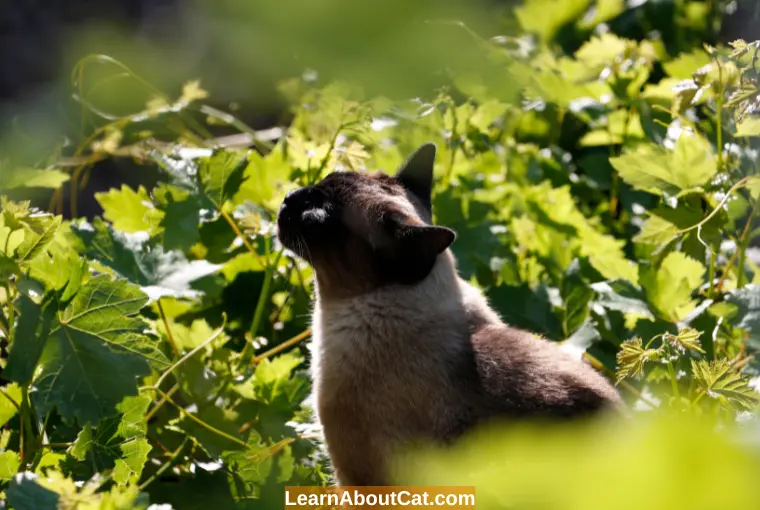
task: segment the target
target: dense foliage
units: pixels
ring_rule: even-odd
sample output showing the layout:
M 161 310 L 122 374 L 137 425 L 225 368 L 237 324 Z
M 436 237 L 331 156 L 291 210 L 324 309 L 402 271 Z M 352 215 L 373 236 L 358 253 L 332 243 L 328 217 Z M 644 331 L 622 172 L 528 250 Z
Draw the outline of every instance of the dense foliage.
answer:
M 727 47 L 703 45 L 720 19 L 721 2 L 676 2 L 667 19 L 673 26 L 662 38 L 634 27 L 663 24 L 663 13 L 650 5 L 627 8 L 619 1 L 572 1 L 549 7 L 544 0 L 531 0 L 515 12 L 525 36 L 477 40 L 487 61 L 483 75 L 451 73 L 449 85 L 408 102 L 365 94 L 348 83 L 321 83 L 311 72 L 280 85 L 292 108 L 291 123 L 263 133 L 251 130 L 232 115 L 203 105 L 208 93 L 197 80 L 188 82 L 177 99 L 156 91 L 143 111 L 116 117 L 102 114 L 80 88 L 78 97 L 100 123 L 74 146 L 68 144 L 35 168 L 0 160 L 0 190 L 4 193 L 0 225 L 0 333 L 4 348 L 0 402 L 0 478 L 6 507 L 18 509 L 213 508 L 282 507 L 284 485 L 329 483 L 329 469 L 310 417 L 308 367 L 310 267 L 279 245 L 272 223 L 282 197 L 289 190 L 337 170 L 394 170 L 408 153 L 427 140 L 437 144 L 434 220 L 458 231 L 454 249 L 462 276 L 482 287 L 506 321 L 556 340 L 613 378 L 632 408 L 707 417 L 727 430 L 742 417 L 752 423 L 759 403 L 753 383 L 759 368 L 752 355 L 760 345 L 760 262 L 751 256 L 760 194 L 757 151 L 760 121 L 754 114 L 758 97 L 757 42 L 736 41 Z M 759 502 L 747 487 L 760 472 L 755 456 L 706 430 L 662 418 L 614 436 L 592 428 L 553 435 L 490 438 L 486 452 L 505 445 L 503 472 L 474 444 L 451 459 L 418 458 L 404 465 L 422 481 L 456 482 L 469 475 L 487 488 L 483 503 L 499 505 L 509 497 L 515 508 L 597 508 L 670 508 L 693 500 L 692 508 L 752 508 Z M 103 217 L 63 220 L 63 191 L 70 190 L 75 212 L 77 191 L 98 161 L 124 160 L 159 172 L 158 181 L 97 194 Z M 126 65 L 105 56 L 90 56 L 79 65 L 77 79 L 92 65 L 135 77 Z M 35 187 L 54 190 L 48 212 L 17 198 Z M 239 136 L 209 139 L 209 127 L 222 124 L 240 131 Z M 717 485 L 727 487 L 711 500 L 700 490 Z M 672 477 L 691 469 L 699 472 L 686 483 Z M 593 490 L 582 486 L 588 475 L 596 477 Z

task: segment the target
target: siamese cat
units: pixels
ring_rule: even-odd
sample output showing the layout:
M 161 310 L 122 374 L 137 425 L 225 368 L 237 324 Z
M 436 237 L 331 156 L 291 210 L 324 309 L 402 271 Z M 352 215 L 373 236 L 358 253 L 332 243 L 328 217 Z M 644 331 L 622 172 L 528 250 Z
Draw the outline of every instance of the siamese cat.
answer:
M 436 147 L 431 143 L 420 146 L 393 177 L 382 173 L 333 172 L 316 184 L 292 191 L 285 197 L 278 214 L 278 234 L 283 245 L 310 263 L 315 271 L 316 300 L 312 316 L 313 342 L 312 373 L 316 416 L 323 428 L 326 446 L 338 485 L 391 485 L 390 459 L 396 449 L 420 440 L 446 444 L 479 424 L 492 419 L 569 419 L 619 407 L 620 397 L 610 382 L 584 362 L 573 358 L 551 342 L 504 324 L 479 290 L 459 277 L 450 247 L 456 236 L 451 229 L 431 224 L 431 195 Z

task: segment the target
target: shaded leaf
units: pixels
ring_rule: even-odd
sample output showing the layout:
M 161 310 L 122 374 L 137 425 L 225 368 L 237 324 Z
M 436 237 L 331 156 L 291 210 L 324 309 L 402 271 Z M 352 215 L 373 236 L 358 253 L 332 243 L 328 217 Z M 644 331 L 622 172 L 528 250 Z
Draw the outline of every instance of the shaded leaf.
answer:
M 12 347 L 7 366 L 3 375 L 7 378 L 22 384 L 29 382 L 33 376 L 49 334 L 55 323 L 55 319 L 58 308 L 58 302 L 56 294 L 47 294 L 40 305 L 23 294 L 19 299 L 17 305 L 19 320 L 14 336 Z
M 22 478 L 14 480 L 6 492 L 8 502 L 17 510 L 59 510 L 59 495 L 55 492 L 39 485 L 30 473 Z

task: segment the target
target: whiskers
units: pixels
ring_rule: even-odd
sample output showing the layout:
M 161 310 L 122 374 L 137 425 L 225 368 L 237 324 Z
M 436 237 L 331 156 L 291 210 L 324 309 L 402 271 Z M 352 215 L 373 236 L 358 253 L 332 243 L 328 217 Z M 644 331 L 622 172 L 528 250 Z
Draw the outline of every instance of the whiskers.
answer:
M 307 261 L 313 266 L 313 259 L 308 246 L 303 237 L 299 234 L 300 235 L 296 235 L 295 240 L 298 250 Z

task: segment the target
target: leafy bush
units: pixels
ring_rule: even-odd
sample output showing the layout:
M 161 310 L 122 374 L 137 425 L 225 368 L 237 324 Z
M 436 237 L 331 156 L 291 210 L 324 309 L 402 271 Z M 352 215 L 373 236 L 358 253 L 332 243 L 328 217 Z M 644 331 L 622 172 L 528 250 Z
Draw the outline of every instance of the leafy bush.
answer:
M 484 504 L 497 504 L 501 496 L 523 508 L 590 508 L 581 476 L 607 467 L 611 488 L 647 471 L 661 482 L 671 463 L 680 474 L 697 465 L 714 473 L 699 480 L 700 487 L 734 478 L 726 508 L 754 507 L 758 503 L 741 489 L 758 472 L 753 455 L 706 430 L 730 425 L 757 410 L 755 349 L 760 345 L 760 272 L 752 254 L 760 188 L 757 166 L 757 42 L 734 41 L 730 48 L 695 45 L 710 36 L 723 3 L 679 2 L 676 30 L 664 40 L 638 33 L 631 15 L 663 22 L 652 6 L 625 9 L 621 2 L 568 2 L 542 18 L 548 2 L 530 0 L 515 14 L 527 36 L 479 40 L 486 62 L 482 75 L 452 72 L 450 84 L 427 97 L 406 101 L 365 95 L 358 86 L 340 82 L 321 83 L 309 74 L 280 84 L 293 118 L 281 129 L 259 132 L 203 102 L 208 94 L 197 80 L 188 82 L 177 100 L 159 92 L 138 112 L 113 118 L 77 95 L 100 123 L 73 148 L 67 146 L 34 168 L 5 160 L 0 168 L 0 190 L 15 199 L 3 198 L 0 219 L 0 331 L 5 349 L 0 405 L 0 476 L 9 508 L 147 508 L 151 503 L 186 508 L 282 507 L 284 485 L 329 483 L 329 470 L 310 416 L 307 343 L 311 269 L 279 244 L 272 223 L 284 193 L 336 170 L 394 170 L 408 153 L 427 140 L 438 144 L 434 220 L 459 232 L 453 248 L 462 276 L 481 287 L 508 323 L 538 332 L 580 355 L 614 379 L 633 408 L 670 410 L 711 420 L 693 429 L 665 420 L 620 427 L 622 438 L 606 436 L 566 485 L 557 483 L 596 442 L 596 427 L 540 436 L 548 443 L 536 446 L 535 430 L 494 440 L 514 462 L 485 474 L 478 449 L 456 451 L 453 459 L 422 456 L 408 464 L 434 462 L 414 471 L 421 481 L 474 479 L 487 488 Z M 158 182 L 96 194 L 103 217 L 76 218 L 77 190 L 102 161 L 115 161 L 158 172 Z M 141 80 L 127 66 L 106 56 L 90 56 L 77 67 L 78 77 L 94 66 Z M 48 213 L 18 198 L 35 187 L 53 190 Z M 666 487 L 675 495 L 656 500 L 669 508 L 690 491 L 687 483 Z M 532 500 L 552 479 L 558 489 L 553 500 Z M 63 192 L 70 189 L 74 219 L 63 219 Z M 660 507 L 628 490 L 630 507 Z M 214 138 L 210 131 L 221 125 L 240 134 Z M 551 453 L 556 464 L 527 466 Z M 525 493 L 500 486 L 512 479 Z M 606 495 L 596 500 L 603 509 L 612 505 Z M 699 444 L 695 457 L 678 457 Z

